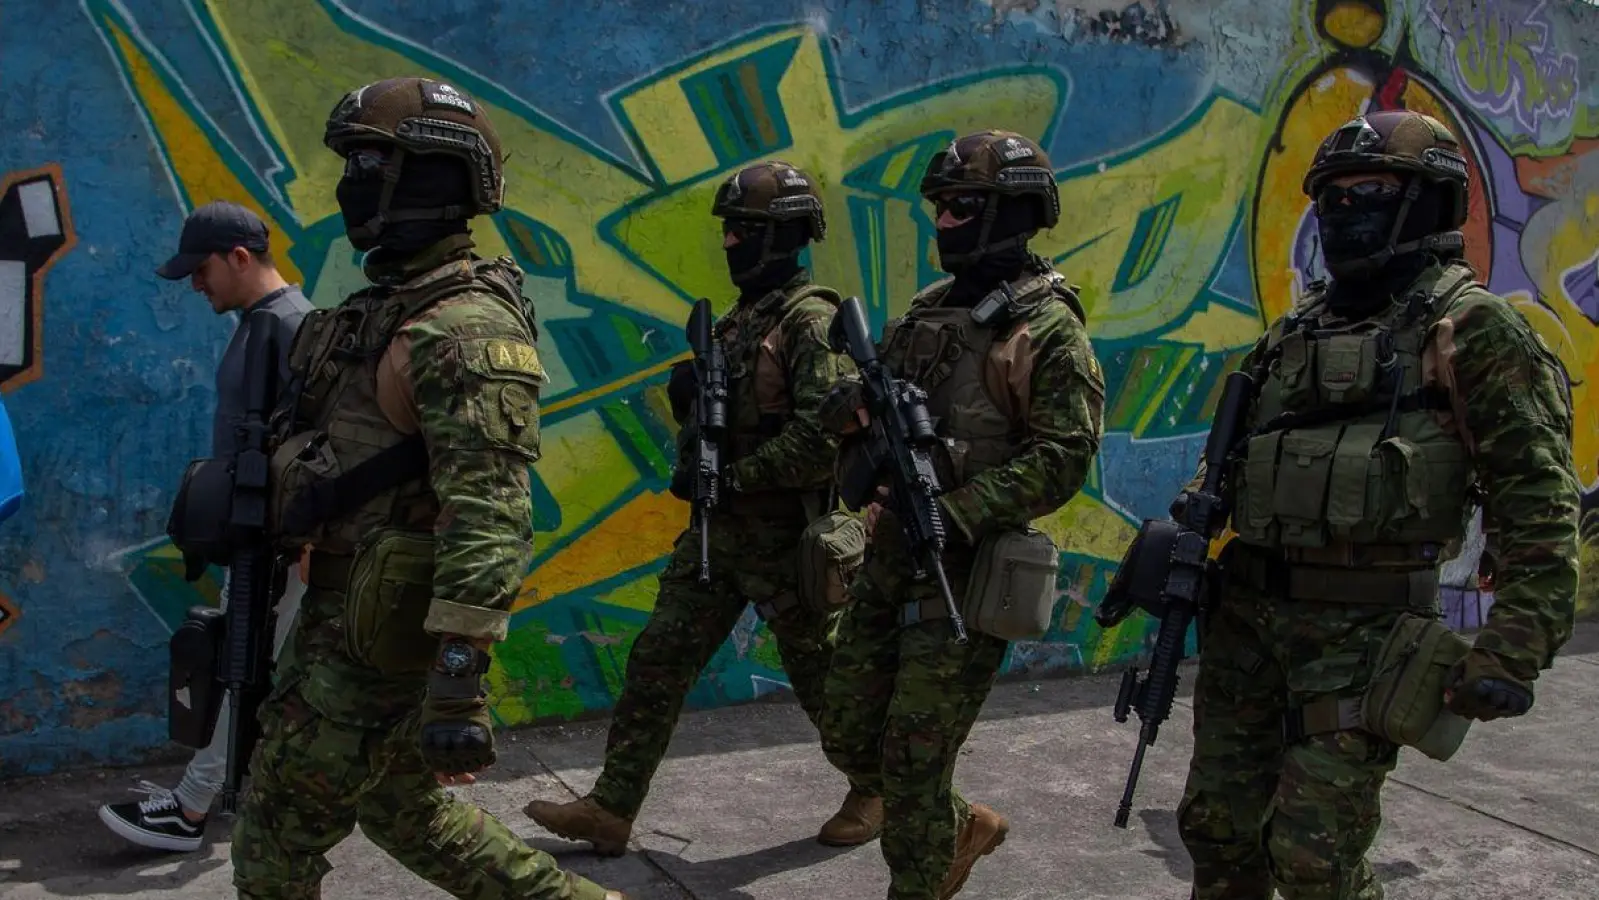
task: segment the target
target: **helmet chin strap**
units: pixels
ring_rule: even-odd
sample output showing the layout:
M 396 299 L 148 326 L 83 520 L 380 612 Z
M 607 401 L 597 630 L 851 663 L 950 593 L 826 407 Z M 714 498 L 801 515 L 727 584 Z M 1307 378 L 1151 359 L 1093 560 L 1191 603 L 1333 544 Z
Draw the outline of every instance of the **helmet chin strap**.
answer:
M 392 198 L 401 176 L 402 164 L 406 156 L 405 148 L 395 145 L 389 159 L 385 162 L 381 171 L 384 183 L 375 215 L 360 225 L 350 229 L 348 233 L 351 239 L 364 239 L 375 245 L 379 243 L 385 225 L 403 222 L 429 220 L 447 220 L 465 218 L 467 207 L 461 203 L 435 207 L 389 210 Z
M 1407 181 L 1405 192 L 1384 248 L 1367 256 L 1341 262 L 1335 267 L 1329 263 L 1328 267 L 1334 277 L 1349 280 L 1365 280 L 1375 277 L 1394 257 L 1422 250 L 1441 252 L 1458 252 L 1464 249 L 1463 233 L 1456 231 L 1434 233 L 1403 243 L 1397 243 L 1412 205 L 1420 196 L 1423 184 L 1421 176 L 1413 174 Z
M 779 253 L 774 251 L 775 242 L 780 222 L 775 220 L 769 220 L 764 225 L 760 259 L 750 268 L 739 273 L 729 273 L 730 280 L 736 285 L 742 286 L 759 280 L 769 264 L 786 259 L 797 257 L 804 248 L 804 243 L 790 251 Z
M 978 238 L 972 250 L 957 254 L 940 254 L 944 265 L 964 266 L 974 262 L 991 253 L 1024 245 L 1036 235 L 1037 229 L 1024 230 L 1010 237 L 992 243 L 988 242 L 999 213 L 1001 194 L 990 192 L 986 197 Z

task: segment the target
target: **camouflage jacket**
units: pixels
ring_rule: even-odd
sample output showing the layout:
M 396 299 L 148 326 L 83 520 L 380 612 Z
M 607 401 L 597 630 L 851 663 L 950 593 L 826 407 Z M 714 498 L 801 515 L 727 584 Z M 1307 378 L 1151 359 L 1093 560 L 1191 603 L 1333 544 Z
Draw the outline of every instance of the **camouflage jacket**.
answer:
M 538 389 L 547 379 L 534 343 L 538 334 L 528 312 L 487 291 L 467 290 L 437 303 L 401 326 L 378 366 L 378 401 L 384 414 L 399 431 L 422 435 L 428 454 L 428 480 L 439 506 L 432 526 L 435 542 L 432 601 L 425 623 L 426 630 L 497 641 L 506 637 L 510 612 L 531 559 L 533 548 L 530 467 L 540 456 Z M 398 267 L 368 269 L 374 281 L 400 282 L 466 257 L 470 240 L 448 241 Z
M 832 385 L 855 372 L 853 361 L 830 348 L 827 334 L 838 300 L 836 292 L 811 283 L 804 269 L 792 281 L 754 301 L 737 304 L 714 325 L 714 333 L 723 343 L 729 369 L 727 474 L 737 482 L 740 495 L 822 492 L 832 486 L 832 463 L 839 438 L 820 427 L 817 410 Z
M 1580 492 L 1572 456 L 1573 413 L 1569 385 L 1560 362 L 1518 310 L 1473 280 L 1440 311 L 1424 338 L 1422 357 L 1423 384 L 1446 398 L 1437 414 L 1445 427 L 1454 431 L 1466 448 L 1482 499 L 1484 528 L 1497 560 L 1493 606 L 1474 646 L 1494 653 L 1512 677 L 1531 683 L 1573 633 L 1577 589 Z M 1462 262 L 1429 267 L 1399 298 L 1426 291 Z M 1268 339 L 1263 336 L 1239 365 L 1246 373 L 1255 371 Z M 1281 318 L 1267 328 L 1267 336 L 1281 329 Z

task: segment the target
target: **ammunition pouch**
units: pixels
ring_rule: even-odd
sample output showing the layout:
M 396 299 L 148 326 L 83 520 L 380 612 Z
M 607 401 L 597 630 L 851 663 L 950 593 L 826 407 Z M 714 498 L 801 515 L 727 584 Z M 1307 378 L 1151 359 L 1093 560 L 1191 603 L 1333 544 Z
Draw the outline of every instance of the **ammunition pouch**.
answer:
M 962 615 L 974 630 L 1008 641 L 1037 640 L 1047 634 L 1058 596 L 1056 585 L 1060 562 L 1058 549 L 1047 534 L 1031 528 L 1021 531 L 1003 531 L 986 536 L 978 543 L 972 572 L 962 604 Z
M 430 533 L 384 528 L 364 539 L 351 557 L 342 620 L 346 651 L 351 659 L 386 676 L 423 674 L 431 667 L 438 648 L 438 638 L 423 628 L 431 602 L 435 544 Z M 313 569 L 320 569 L 316 557 L 313 551 Z
M 196 581 L 209 565 L 227 566 L 231 563 L 232 544 L 230 527 L 234 489 L 233 460 L 224 458 L 208 458 L 191 461 L 184 473 L 166 527 L 167 535 L 184 556 L 186 581 Z
M 180 745 L 201 750 L 210 744 L 225 692 L 218 678 L 226 629 L 225 612 L 220 609 L 196 605 L 188 610 L 187 618 L 175 630 L 169 641 L 170 662 L 168 696 L 169 737 Z
M 1469 651 L 1471 644 L 1436 618 L 1405 612 L 1400 614 L 1377 656 L 1369 683 L 1359 697 L 1323 697 L 1291 712 L 1285 719 L 1284 737 L 1292 743 L 1314 734 L 1359 728 L 1398 745 L 1410 747 L 1440 762 L 1451 758 L 1463 743 L 1471 722 L 1445 708 L 1444 692 L 1451 670 Z
M 832 612 L 847 602 L 847 588 L 864 561 L 867 536 L 864 522 L 841 511 L 834 511 L 813 520 L 800 535 L 797 554 L 799 600 L 809 612 L 824 615 Z

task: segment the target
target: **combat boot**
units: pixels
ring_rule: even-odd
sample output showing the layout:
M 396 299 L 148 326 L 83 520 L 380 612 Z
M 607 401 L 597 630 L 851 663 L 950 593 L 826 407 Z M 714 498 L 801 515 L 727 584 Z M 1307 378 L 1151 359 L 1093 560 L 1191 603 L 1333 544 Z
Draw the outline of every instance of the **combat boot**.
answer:
M 851 788 L 839 809 L 822 827 L 817 837 L 819 843 L 830 846 L 855 846 L 867 843 L 880 835 L 883 824 L 883 800 L 879 797 L 868 797 Z
M 981 804 L 972 803 L 969 817 L 957 837 L 954 859 L 938 895 L 939 900 L 948 900 L 958 894 L 966 882 L 972 868 L 980 857 L 991 853 L 1003 843 L 1008 831 L 1008 821 L 995 811 Z
M 589 841 L 593 846 L 593 851 L 602 856 L 619 856 L 625 853 L 633 822 L 609 812 L 587 796 L 574 801 L 562 804 L 539 800 L 531 801 L 523 812 L 544 828 L 568 840 Z

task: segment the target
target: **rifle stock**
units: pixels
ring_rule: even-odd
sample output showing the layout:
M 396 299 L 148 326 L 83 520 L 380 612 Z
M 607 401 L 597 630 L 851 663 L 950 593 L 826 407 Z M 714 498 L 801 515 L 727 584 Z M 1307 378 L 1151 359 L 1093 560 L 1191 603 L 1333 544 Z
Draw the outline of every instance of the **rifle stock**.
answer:
M 696 407 L 696 445 L 693 456 L 692 519 L 700 537 L 699 583 L 708 584 L 711 579 L 709 559 L 709 534 L 710 514 L 721 498 L 721 447 L 725 433 L 727 412 L 727 363 L 721 342 L 713 338 L 711 303 L 702 297 L 694 305 L 685 328 L 686 337 L 693 353 L 698 392 Z
M 852 295 L 839 306 L 829 327 L 829 340 L 835 352 L 846 352 L 861 372 L 862 395 L 870 420 L 854 470 L 847 471 L 840 484 L 840 496 L 849 510 L 858 511 L 877 498 L 877 487 L 887 479 L 890 503 L 896 514 L 911 552 L 914 580 L 934 579 L 944 602 L 956 642 L 964 645 L 968 638 L 961 612 L 954 600 L 941 559 L 948 535 L 936 498 L 948 487 L 941 484 L 933 461 L 932 448 L 939 443 L 926 406 L 927 394 L 915 385 L 893 376 L 877 356 L 860 299 Z
M 1119 724 L 1135 710 L 1141 724 L 1137 746 L 1113 824 L 1126 829 L 1146 750 L 1156 741 L 1160 727 L 1170 715 L 1178 683 L 1178 672 L 1190 623 L 1203 616 L 1215 569 L 1208 557 L 1209 545 L 1225 524 L 1227 513 L 1220 495 L 1228 458 L 1238 441 L 1253 392 L 1253 380 L 1244 371 L 1229 374 L 1207 441 L 1205 453 L 1206 470 L 1199 490 L 1188 495 L 1175 520 L 1146 520 L 1124 558 L 1109 591 L 1094 616 L 1102 627 L 1113 627 L 1138 608 L 1160 621 L 1146 676 L 1140 680 L 1136 665 L 1125 670 L 1112 715 Z

